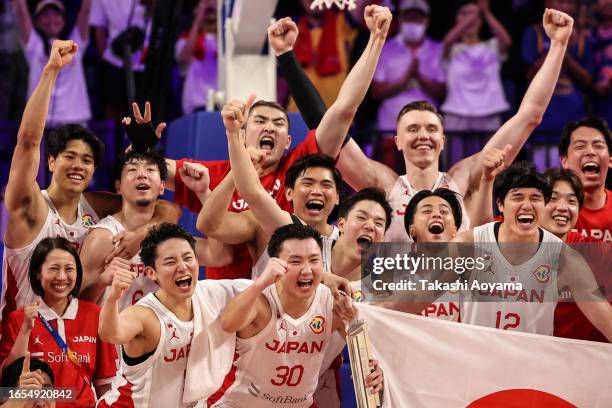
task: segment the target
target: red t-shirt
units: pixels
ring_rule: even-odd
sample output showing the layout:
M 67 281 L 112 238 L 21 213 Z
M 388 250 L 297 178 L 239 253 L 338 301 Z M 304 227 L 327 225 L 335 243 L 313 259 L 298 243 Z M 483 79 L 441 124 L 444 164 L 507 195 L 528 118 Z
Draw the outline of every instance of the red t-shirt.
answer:
M 59 321 L 55 313 L 42 302 L 39 311 L 59 333 L 65 332 L 65 339 L 70 349 L 76 353 L 84 374 L 88 377 L 93 385 L 110 384 L 116 373 L 117 369 L 116 365 L 117 355 L 115 346 L 101 341 L 98 335 L 98 327 L 100 307 L 94 303 L 82 300 L 73 299 Z M 74 387 L 76 401 L 69 403 L 57 403 L 57 408 L 80 407 L 94 407 L 96 403 L 94 391 L 85 381 L 76 365 L 69 360 L 40 320 L 37 318 L 30 335 L 28 349 L 31 354 L 31 358 L 37 358 L 43 360 L 52 368 L 55 379 L 54 387 Z M 0 361 L 4 361 L 10 352 L 24 319 L 24 309 L 18 309 L 10 314 L 3 328 L 2 338 L 0 342 Z M 58 324 L 64 328 L 58 329 Z
M 309 154 L 320 153 L 316 140 L 316 130 L 311 130 L 302 142 L 282 157 L 275 171 L 265 175 L 260 178 L 261 185 L 274 197 L 281 208 L 289 212 L 293 211 L 291 203 L 286 199 L 285 190 L 285 178 L 288 168 L 298 159 Z M 185 162 L 201 163 L 208 168 L 210 179 L 210 190 L 214 189 L 225 177 L 230 169 L 230 162 L 226 160 L 222 161 L 200 161 L 189 159 L 184 159 L 176 161 L 175 191 L 175 202 L 188 208 L 193 212 L 199 212 L 201 208 L 201 203 L 195 194 L 183 184 L 179 171 Z M 206 272 L 207 278 L 219 279 L 251 278 L 252 261 L 246 244 L 234 246 L 234 260 L 231 264 L 221 268 L 207 267 Z M 240 196 L 236 190 L 229 208 L 233 212 L 241 212 L 248 209 L 248 205 Z
M 603 242 L 591 237 L 585 237 L 576 232 L 569 232 L 565 240 L 566 243 L 584 255 L 589 262 L 594 273 L 599 286 L 604 289 L 605 294 L 610 298 L 610 292 L 612 289 L 612 262 L 610 250 L 612 249 L 612 244 Z M 555 309 L 554 324 L 554 336 L 593 341 L 608 342 L 603 334 L 597 330 L 583 314 L 575 303 L 571 301 L 560 301 Z
M 594 210 L 588 209 L 584 207 L 580 210 L 577 223 L 572 231 L 578 232 L 584 237 L 589 236 L 602 241 L 612 242 L 612 191 L 606 189 L 606 202 L 602 208 Z

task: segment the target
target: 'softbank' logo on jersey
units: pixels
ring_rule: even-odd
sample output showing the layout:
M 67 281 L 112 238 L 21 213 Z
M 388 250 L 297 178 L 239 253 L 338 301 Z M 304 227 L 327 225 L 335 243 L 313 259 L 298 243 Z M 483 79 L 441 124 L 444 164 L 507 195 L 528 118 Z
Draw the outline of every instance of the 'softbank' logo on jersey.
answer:
M 82 215 L 82 225 L 86 227 L 91 227 L 96 224 L 92 216 L 91 215 L 86 213 Z
M 364 296 L 362 291 L 360 290 L 355 290 L 353 293 L 353 298 L 355 302 L 361 302 L 364 300 Z
M 536 270 L 532 272 L 537 281 L 541 283 L 547 283 L 550 279 L 550 266 L 546 265 L 540 265 Z
M 313 318 L 309 324 L 309 326 L 313 332 L 313 333 L 318 334 L 320 334 L 324 332 L 325 328 L 325 318 L 322 316 L 318 315 Z

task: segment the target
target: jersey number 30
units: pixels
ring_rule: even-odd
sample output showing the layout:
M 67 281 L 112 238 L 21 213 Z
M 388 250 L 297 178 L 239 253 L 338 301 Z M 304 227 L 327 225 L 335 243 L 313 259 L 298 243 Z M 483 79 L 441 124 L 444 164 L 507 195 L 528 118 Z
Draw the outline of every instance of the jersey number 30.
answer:
M 271 383 L 276 386 L 281 386 L 285 385 L 290 386 L 296 386 L 300 383 L 305 368 L 301 365 L 297 365 L 292 367 L 286 366 L 279 366 L 275 369 L 277 373 L 275 378 L 271 379 Z

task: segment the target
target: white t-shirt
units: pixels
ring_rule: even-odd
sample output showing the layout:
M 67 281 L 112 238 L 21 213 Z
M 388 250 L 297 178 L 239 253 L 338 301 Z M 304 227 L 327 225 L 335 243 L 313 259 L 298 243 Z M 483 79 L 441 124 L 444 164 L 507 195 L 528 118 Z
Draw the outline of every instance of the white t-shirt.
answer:
M 447 98 L 441 107 L 442 112 L 471 117 L 486 116 L 502 112 L 509 108 L 503 91 L 500 72 L 502 56 L 499 51 L 499 46 L 496 38 L 470 45 L 459 43 L 453 45 L 446 63 L 447 73 Z
M 123 59 L 112 52 L 112 42 L 118 35 L 128 27 L 132 7 L 134 7 L 133 18 L 132 16 L 131 25 L 146 30 L 146 8 L 140 4 L 140 0 L 92 0 L 90 19 L 90 25 L 97 27 L 102 27 L 107 29 L 109 34 L 106 48 L 103 55 L 104 60 L 117 67 L 123 67 Z M 138 50 L 133 50 L 132 65 L 134 71 L 144 71 L 144 65 L 141 60 L 143 55 L 142 49 Z
M 374 81 L 387 83 L 397 81 L 404 76 L 410 67 L 415 56 L 419 61 L 419 71 L 421 75 L 435 81 L 444 82 L 446 78 L 442 62 L 442 48 L 441 43 L 425 38 L 421 46 L 415 51 L 407 47 L 403 39 L 398 35 L 385 44 L 374 75 Z M 417 81 L 413 81 L 410 87 L 395 95 L 382 101 L 378 111 L 378 129 L 385 130 L 396 130 L 396 118 L 401 109 L 408 103 L 419 100 L 425 100 L 437 106 L 438 102 L 431 96 L 421 89 Z
M 79 30 L 76 26 L 71 33 L 69 39 L 74 41 L 79 49 L 73 62 L 60 71 L 50 99 L 47 122 L 47 126 L 57 126 L 69 123 L 82 123 L 92 118 L 82 62 L 88 42 L 81 37 Z M 41 77 L 43 69 L 49 60 L 49 56 L 45 51 L 44 42 L 36 31 L 32 29 L 27 43 L 24 47 L 24 53 L 29 65 L 28 96 L 32 94 Z
M 185 79 L 182 96 L 182 109 L 184 114 L 188 114 L 199 108 L 205 107 L 207 102 L 208 90 L 218 90 L 217 73 L 217 38 L 215 34 L 211 33 L 205 33 L 203 37 L 197 38 L 203 38 L 204 44 L 204 55 L 199 57 L 194 55 L 186 70 Z M 186 38 L 180 38 L 177 42 L 175 47 L 176 55 L 180 54 L 187 41 Z

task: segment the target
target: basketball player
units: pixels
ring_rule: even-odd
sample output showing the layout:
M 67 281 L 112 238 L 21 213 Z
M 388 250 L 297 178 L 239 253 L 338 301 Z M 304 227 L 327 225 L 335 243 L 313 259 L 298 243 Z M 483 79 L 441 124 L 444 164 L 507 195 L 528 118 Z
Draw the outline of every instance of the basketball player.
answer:
M 329 289 L 320 284 L 323 272 L 320 234 L 312 228 L 296 224 L 289 224 L 276 230 L 270 240 L 268 251 L 270 259 L 263 273 L 250 287 L 230 301 L 219 317 L 220 323 L 226 332 L 236 332 L 237 341 L 235 362 L 225 384 L 208 402 L 211 407 L 255 406 L 260 407 L 276 406 L 289 403 L 295 407 L 313 407 L 313 397 L 324 356 L 333 332 L 344 330 L 343 321 L 332 313 L 333 298 Z M 382 389 L 382 373 L 375 362 L 375 371 L 368 376 L 366 383 L 371 392 L 376 393 Z
M 411 198 L 420 190 L 446 187 L 460 194 L 465 205 L 462 229 L 488 221 L 491 217 L 490 210 L 472 197 L 479 184 L 482 172 L 478 154 L 468 157 L 451 167 L 447 173 L 439 172 L 439 157 L 444 145 L 442 117 L 432 105 L 426 102 L 413 102 L 405 106 L 398 114 L 396 143 L 398 150 L 402 151 L 406 167 L 406 175 L 399 176 L 391 169 L 366 157 L 354 141 L 350 141 L 342 148 L 337 165 L 347 182 L 356 190 L 369 186 L 377 186 L 385 190 L 393 208 L 395 218 L 386 236 L 386 241 L 399 242 L 411 241 L 403 225 L 402 217 Z M 487 144 L 487 148 L 494 147 L 501 150 L 509 143 L 512 148 L 506 158 L 508 162 L 512 162 L 533 130 L 538 126 L 556 85 L 573 25 L 573 19 L 566 14 L 548 8 L 543 15 L 543 26 L 551 41 L 551 46 L 542 66 L 531 83 L 516 114 L 495 133 Z
M 291 211 L 291 205 L 287 200 L 285 193 L 285 178 L 288 168 L 299 158 L 308 154 L 323 153 L 335 158 L 338 154 L 356 112 L 368 89 L 384 44 L 392 16 L 388 8 L 373 5 L 367 7 L 364 13 L 370 33 L 370 39 L 360 58 L 348 75 L 335 102 L 325 114 L 316 130 L 311 130 L 302 143 L 285 153 L 291 143 L 291 137 L 288 133 L 288 118 L 284 109 L 274 102 L 256 101 L 249 112 L 244 129 L 245 143 L 247 147 L 259 149 L 265 151 L 265 158 L 261 161 L 260 182 L 285 211 Z M 191 211 L 199 211 L 201 207 L 200 201 L 183 182 L 180 170 L 185 162 L 198 162 L 208 168 L 211 180 L 210 186 L 213 191 L 228 174 L 230 167 L 228 161 L 200 161 L 187 159 L 178 161 L 168 160 L 169 173 L 168 188 L 175 191 L 175 201 L 179 204 L 187 206 Z M 214 278 L 249 277 L 253 263 L 249 258 L 247 249 L 243 246 L 235 252 L 235 262 L 224 269 L 207 268 L 207 276 Z M 246 201 L 235 191 L 232 197 L 230 211 L 241 212 L 249 208 Z M 283 34 L 272 30 L 270 37 L 271 41 L 285 41 Z
M 145 267 L 138 254 L 130 259 L 114 258 L 109 268 L 104 259 L 114 250 L 113 237 L 126 230 L 133 231 L 152 222 L 153 214 L 158 197 L 163 194 L 167 175 L 166 163 L 161 155 L 153 151 L 142 153 L 131 151 L 116 159 L 113 174 L 117 192 L 122 196 L 122 207 L 120 211 L 103 219 L 91 229 L 84 242 L 81 257 L 85 272 L 81 297 L 93 301 L 99 301 L 103 292 L 112 282 L 112 273 L 116 270 L 115 265 L 119 264 L 120 268 L 127 267 L 138 275 L 122 298 L 118 308 L 122 310 L 135 303 L 142 297 L 156 290 L 158 286 L 145 275 Z M 198 261 L 202 264 L 224 265 L 231 262 L 231 248 L 216 243 L 212 240 L 198 240 Z
M 578 306 L 584 314 L 608 339 L 612 339 L 612 307 L 601 298 L 589 266 L 579 254 L 564 245 L 561 240 L 549 232 L 538 227 L 543 216 L 545 204 L 550 200 L 551 190 L 545 179 L 526 163 L 516 163 L 499 174 L 495 179 L 494 194 L 499 211 L 503 214 L 503 222 L 492 222 L 458 234 L 453 242 L 474 243 L 474 257 L 480 257 L 488 261 L 483 270 L 473 270 L 469 277 L 470 282 L 504 283 L 513 282 L 521 283 L 522 288 L 481 290 L 472 293 L 471 301 L 462 303 L 461 317 L 463 322 L 507 330 L 515 330 L 552 336 L 554 311 L 559 290 L 567 286 L 571 291 Z
M 612 166 L 612 139 L 611 132 L 606 122 L 599 118 L 588 118 L 568 124 L 563 130 L 559 146 L 559 152 L 562 168 L 571 170 L 579 176 L 583 186 L 584 194 L 584 204 L 580 210 L 574 230 L 578 232 L 583 236 L 588 236 L 608 242 L 612 242 L 612 191 L 605 188 L 607 172 Z
M 63 67 L 72 61 L 78 49 L 74 41 L 54 41 L 50 53 L 49 60 L 44 69 L 38 84 L 26 105 L 17 138 L 17 144 L 14 150 L 4 203 L 8 211 L 8 222 L 4 240 L 1 319 L 17 308 L 22 307 L 33 301 L 34 295 L 27 278 L 30 258 L 36 245 L 46 237 L 65 237 L 79 250 L 89 227 L 97 222 L 100 216 L 105 216 L 114 212 L 120 207 L 120 201 L 115 195 L 102 193 L 83 193 L 91 180 L 95 168 L 102 159 L 103 143 L 88 130 L 78 125 L 67 125 L 53 131 L 48 138 L 48 163 L 52 176 L 48 190 L 41 190 L 36 180 L 39 171 L 41 142 L 52 90 Z M 169 215 L 160 214 L 159 218 L 172 219 Z
M 112 389 L 98 402 L 98 407 L 188 407 L 182 401 L 185 382 L 185 372 L 194 329 L 194 313 L 192 302 L 194 292 L 206 288 L 205 293 L 210 299 L 210 313 L 216 314 L 215 308 L 217 304 L 225 305 L 229 298 L 219 281 L 198 281 L 198 264 L 195 253 L 195 241 L 190 234 L 177 225 L 165 223 L 151 229 L 142 243 L 141 256 L 147 275 L 160 286 L 156 291 L 145 296 L 135 305 L 129 306 L 119 314 L 119 302 L 137 274 L 126 268 L 118 269 L 114 274 L 112 284 L 102 306 L 99 331 L 100 337 L 106 341 L 123 346 L 119 371 L 112 384 Z

